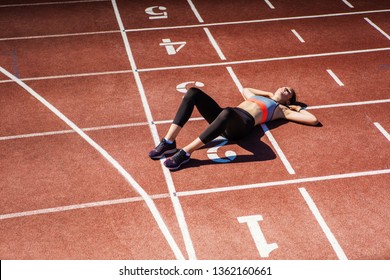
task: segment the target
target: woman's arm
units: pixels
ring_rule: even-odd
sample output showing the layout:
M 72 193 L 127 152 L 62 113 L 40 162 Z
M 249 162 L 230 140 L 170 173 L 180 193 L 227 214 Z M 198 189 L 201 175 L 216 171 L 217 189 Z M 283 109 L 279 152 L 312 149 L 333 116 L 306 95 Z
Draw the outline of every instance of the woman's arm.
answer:
M 292 105 L 288 107 L 283 106 L 282 110 L 284 115 L 285 119 L 299 123 L 314 126 L 318 124 L 319 122 L 315 116 L 309 112 L 305 110 L 302 110 L 301 106 L 294 105 Z
M 245 99 L 247 99 L 255 95 L 265 96 L 266 97 L 271 98 L 273 97 L 273 93 L 256 89 L 250 88 L 244 88 L 243 91 L 243 95 Z

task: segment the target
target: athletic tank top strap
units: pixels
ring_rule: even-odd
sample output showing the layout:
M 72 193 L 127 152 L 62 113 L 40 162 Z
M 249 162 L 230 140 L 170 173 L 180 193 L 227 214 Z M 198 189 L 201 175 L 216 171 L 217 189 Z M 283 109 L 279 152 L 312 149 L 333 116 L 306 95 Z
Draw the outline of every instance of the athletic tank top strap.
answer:
M 267 97 L 254 95 L 247 100 L 255 103 L 258 105 L 262 112 L 262 116 L 261 123 L 263 123 L 271 120 L 276 107 L 279 105 L 277 102 Z

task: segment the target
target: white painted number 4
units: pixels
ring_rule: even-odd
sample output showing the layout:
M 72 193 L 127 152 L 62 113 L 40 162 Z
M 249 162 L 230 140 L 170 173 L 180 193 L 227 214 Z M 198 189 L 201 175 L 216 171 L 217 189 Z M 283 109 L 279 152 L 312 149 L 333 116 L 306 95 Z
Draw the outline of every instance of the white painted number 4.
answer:
M 245 216 L 239 217 L 237 218 L 240 224 L 241 223 L 246 223 L 248 227 L 254 241 L 257 249 L 261 257 L 266 258 L 264 257 L 269 257 L 269 253 L 278 248 L 278 246 L 276 243 L 268 244 L 266 240 L 262 231 L 261 230 L 259 222 L 263 220 L 263 217 L 260 215 L 254 215 L 250 216 Z
M 160 46 L 164 46 L 166 48 L 168 55 L 174 55 L 178 53 L 186 44 L 186 42 L 171 42 L 171 39 L 162 39 L 162 43 L 160 43 Z

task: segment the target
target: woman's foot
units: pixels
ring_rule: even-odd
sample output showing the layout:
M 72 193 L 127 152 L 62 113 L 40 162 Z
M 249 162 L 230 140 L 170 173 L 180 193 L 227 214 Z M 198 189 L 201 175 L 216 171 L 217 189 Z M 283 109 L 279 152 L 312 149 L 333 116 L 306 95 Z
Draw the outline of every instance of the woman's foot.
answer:
M 149 153 L 149 157 L 153 159 L 159 159 L 165 155 L 175 153 L 177 150 L 176 146 L 176 142 L 174 141 L 170 143 L 169 144 L 165 138 L 162 138 L 161 142 L 151 151 Z
M 182 164 L 187 163 L 190 159 L 190 155 L 186 153 L 187 152 L 182 149 L 181 149 L 171 157 L 166 160 L 165 160 L 164 164 L 168 169 L 172 170 L 176 170 L 180 168 Z

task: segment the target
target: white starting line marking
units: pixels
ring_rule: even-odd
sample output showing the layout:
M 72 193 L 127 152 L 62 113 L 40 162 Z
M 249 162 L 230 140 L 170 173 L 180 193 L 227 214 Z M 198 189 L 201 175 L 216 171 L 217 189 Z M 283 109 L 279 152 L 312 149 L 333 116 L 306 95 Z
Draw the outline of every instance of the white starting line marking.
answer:
M 197 191 L 179 192 L 174 195 L 181 196 L 203 195 L 206 194 L 220 192 L 237 191 L 247 189 L 253 189 L 267 187 L 274 187 L 278 186 L 281 187 L 285 185 L 315 182 L 337 179 L 354 178 L 359 177 L 381 175 L 390 174 L 390 169 L 383 170 L 378 170 L 356 173 L 350 173 L 317 177 L 305 178 L 283 181 L 268 182 L 264 183 L 224 188 L 216 188 L 209 190 L 209 189 Z M 0 220 L 7 219 L 29 216 L 74 210 L 87 208 L 98 207 L 109 205 L 128 203 L 142 201 L 143 197 L 135 197 L 131 198 L 126 198 L 103 201 L 94 202 L 63 206 L 51 208 L 40 209 L 28 211 L 4 214 L 0 215 Z M 159 199 L 170 198 L 170 194 L 168 193 L 151 195 L 151 199 Z
M 305 188 L 299 188 L 299 190 L 304 199 L 315 217 L 322 229 L 328 239 L 330 243 L 337 255 L 340 260 L 346 260 L 348 259 L 345 254 L 343 250 L 335 237 L 326 223 L 319 210 Z
M 226 58 L 223 53 L 216 41 L 212 35 L 208 28 L 204 28 L 204 30 L 210 41 L 212 45 L 215 49 L 221 60 L 226 60 Z
M 204 21 L 200 15 L 198 11 L 195 6 L 191 0 L 187 0 L 187 1 L 189 4 L 196 17 L 200 23 L 203 23 Z
M 348 7 L 353 8 L 354 8 L 354 6 L 346 0 L 342 0 Z
M 374 123 L 374 124 L 382 134 L 386 137 L 389 142 L 390 140 L 390 134 L 377 122 Z
M 276 9 L 275 8 L 272 3 L 268 0 L 264 0 L 268 6 L 272 9 Z
M 325 70 L 329 73 L 332 78 L 336 81 L 339 86 L 344 86 L 343 82 L 336 76 L 332 70 L 329 69 Z
M 304 39 L 302 38 L 298 32 L 294 29 L 291 30 L 294 35 L 298 38 L 301 43 L 305 43 Z
M 367 17 L 365 18 L 364 18 L 367 22 L 380 32 L 382 34 L 389 40 L 390 40 L 390 36 L 384 31 L 375 24 L 369 19 Z

